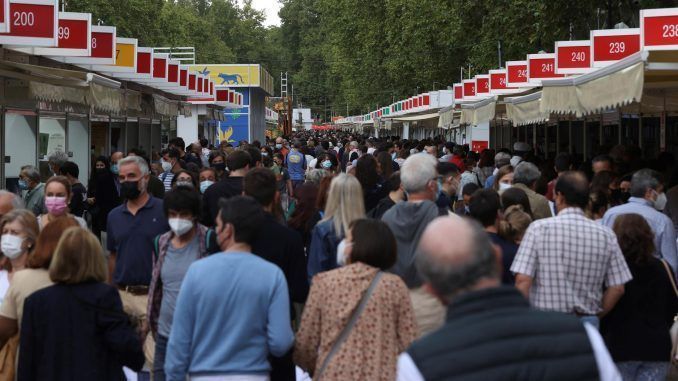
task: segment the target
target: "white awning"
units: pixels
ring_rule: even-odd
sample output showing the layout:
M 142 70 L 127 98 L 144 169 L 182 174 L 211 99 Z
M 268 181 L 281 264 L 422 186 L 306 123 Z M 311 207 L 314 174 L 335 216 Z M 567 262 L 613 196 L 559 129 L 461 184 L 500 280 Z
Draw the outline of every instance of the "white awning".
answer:
M 478 125 L 482 123 L 486 123 L 495 118 L 495 114 L 497 97 L 494 96 L 472 104 L 465 104 L 461 106 L 462 110 L 460 124 Z
M 607 109 L 621 107 L 641 100 L 643 93 L 645 67 L 648 55 L 647 51 L 641 51 L 609 66 L 578 77 L 542 81 L 542 92 L 541 111 L 545 113 L 566 114 L 574 114 L 578 117 L 601 112 Z
M 398 117 L 392 118 L 393 121 L 406 122 L 415 121 L 419 121 L 431 119 L 440 117 L 438 112 L 434 112 L 434 113 L 425 114 L 402 117 Z
M 444 108 L 439 111 L 439 116 L 438 127 L 446 129 L 450 128 L 454 122 L 455 110 L 455 106 L 454 105 Z
M 507 116 L 514 126 L 546 122 L 549 118 L 549 113 L 541 111 L 541 106 L 542 92 L 537 92 L 528 95 L 519 97 L 505 98 Z

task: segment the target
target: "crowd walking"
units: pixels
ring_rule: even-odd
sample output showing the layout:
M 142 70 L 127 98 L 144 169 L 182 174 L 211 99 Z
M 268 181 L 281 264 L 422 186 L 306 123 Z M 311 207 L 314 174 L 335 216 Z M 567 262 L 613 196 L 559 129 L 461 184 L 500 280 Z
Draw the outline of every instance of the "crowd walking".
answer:
M 138 149 L 91 158 L 93 171 L 83 185 L 78 166 L 59 150 L 48 155 L 51 174 L 44 178 L 34 166 L 22 166 L 19 174 L 19 193 L 0 190 L 0 381 L 133 380 L 161 381 L 428 380 L 665 380 L 676 366 L 676 338 L 670 332 L 678 313 L 677 248 L 678 162 L 668 154 L 663 165 L 629 153 L 640 151 L 621 146 L 586 161 L 570 153 L 547 159 L 523 141 L 504 149 L 477 152 L 439 137 L 415 141 L 392 136 L 378 138 L 342 131 L 305 131 L 269 140 L 212 146 L 205 138 L 187 145 L 181 138 L 170 139 L 165 150 L 148 154 Z

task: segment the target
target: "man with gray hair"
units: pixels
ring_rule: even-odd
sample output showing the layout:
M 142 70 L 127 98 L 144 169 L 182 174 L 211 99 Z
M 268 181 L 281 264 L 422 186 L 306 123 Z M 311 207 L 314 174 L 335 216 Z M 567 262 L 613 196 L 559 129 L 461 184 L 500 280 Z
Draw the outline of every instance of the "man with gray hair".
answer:
M 398 381 L 419 381 L 437 379 L 476 380 L 570 380 L 599 379 L 605 381 L 622 380 L 598 331 L 588 324 L 582 324 L 576 317 L 554 312 L 532 310 L 528 302 L 513 286 L 501 286 L 501 255 L 492 245 L 482 228 L 469 220 L 440 217 L 428 225 L 421 238 L 416 264 L 428 291 L 448 307 L 445 325 L 431 334 L 415 342 L 398 360 Z M 534 361 L 536 353 L 540 354 L 538 361 Z
M 24 209 L 24 204 L 21 198 L 17 194 L 4 190 L 0 190 L 0 219 L 6 214 L 15 209 Z
M 53 175 L 61 175 L 61 168 L 68 160 L 68 154 L 60 150 L 56 150 L 48 154 L 47 158 L 48 160 L 48 165 Z
M 547 199 L 542 195 L 535 192 L 536 184 L 541 175 L 541 173 L 534 163 L 526 162 L 520 162 L 514 169 L 513 187 L 523 190 L 526 194 L 528 198 L 532 212 L 534 220 L 545 218 L 552 217 L 552 213 Z
M 422 280 L 414 264 L 417 246 L 421 235 L 428 224 L 442 213 L 435 203 L 439 192 L 438 185 L 437 159 L 430 155 L 425 153 L 411 155 L 404 163 L 400 171 L 401 186 L 407 195 L 407 201 L 398 203 L 392 207 L 383 215 L 382 219 L 393 232 L 397 242 L 398 257 L 392 272 L 400 276 L 404 281 L 410 290 L 410 294 L 420 335 L 426 334 L 442 325 L 444 318 L 444 309 L 441 304 L 422 289 Z
M 120 193 L 125 202 L 109 212 L 107 223 L 107 248 L 110 253 L 109 260 L 109 280 L 114 286 L 118 287 L 124 310 L 136 322 L 143 324 L 146 318 L 149 286 L 153 268 L 154 243 L 157 236 L 170 230 L 163 206 L 163 201 L 150 195 L 147 190 L 150 175 L 147 162 L 139 156 L 128 156 L 118 162 L 119 167 Z
M 499 169 L 504 166 L 509 165 L 511 157 L 509 153 L 503 152 L 499 152 L 494 156 L 495 164 L 495 168 L 491 176 L 486 179 L 484 186 L 487 189 L 492 188 L 496 174 L 497 174 Z
M 45 185 L 41 181 L 40 173 L 36 167 L 31 165 L 28 165 L 21 167 L 18 184 L 21 191 L 25 208 L 31 211 L 37 216 L 47 211 L 44 205 L 44 191 Z
M 632 175 L 629 202 L 612 208 L 605 213 L 602 223 L 611 228 L 617 216 L 624 214 L 639 214 L 647 221 L 654 233 L 655 257 L 663 259 L 672 266 L 674 274 L 678 273 L 678 249 L 676 245 L 676 233 L 671 219 L 662 212 L 666 205 L 667 199 L 661 179 L 661 175 L 656 171 L 649 169 L 642 169 Z

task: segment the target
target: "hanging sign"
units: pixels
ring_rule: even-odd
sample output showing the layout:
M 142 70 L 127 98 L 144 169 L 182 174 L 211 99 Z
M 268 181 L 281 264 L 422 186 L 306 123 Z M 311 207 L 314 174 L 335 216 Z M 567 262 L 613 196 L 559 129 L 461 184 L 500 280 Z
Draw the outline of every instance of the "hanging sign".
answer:
M 669 9 L 649 9 L 640 11 L 640 22 L 641 46 L 647 50 L 678 50 L 678 8 L 671 8 Z
M 59 12 L 58 27 L 57 34 L 58 40 L 58 44 L 56 48 L 46 48 L 40 47 L 22 48 L 14 49 L 30 54 L 48 56 L 67 56 L 86 57 L 90 55 L 91 51 L 91 46 L 90 42 L 91 36 L 91 14 L 87 13 Z
M 507 73 L 507 86 L 512 87 L 527 87 L 531 86 L 528 81 L 528 70 L 527 61 L 506 61 Z
M 9 30 L 9 18 L 10 20 L 9 11 L 9 0 L 0 0 L 0 33 L 7 33 Z
M 555 73 L 555 54 L 528 54 L 528 82 L 535 85 L 541 85 L 541 80 L 544 79 L 559 78 L 564 76 Z
M 455 101 L 457 100 L 461 100 L 463 97 L 463 84 L 455 84 L 453 85 L 454 91 L 454 97 Z
M 8 10 L 4 7 L 8 5 L 3 1 L 3 14 L 5 24 L 10 24 L 4 29 L 8 32 L 0 34 L 0 44 L 7 45 L 42 47 L 58 47 L 58 0 L 10 0 Z
M 590 32 L 591 40 L 591 45 L 592 67 L 604 67 L 640 51 L 640 28 L 634 28 L 631 29 L 595 30 Z
M 556 74 L 582 74 L 591 71 L 591 44 L 590 40 L 581 40 L 577 41 L 558 41 L 555 43 L 556 65 Z
M 462 81 L 463 85 L 463 94 L 464 98 L 470 97 L 474 97 L 476 95 L 475 80 L 471 79 L 472 80 L 464 80 Z

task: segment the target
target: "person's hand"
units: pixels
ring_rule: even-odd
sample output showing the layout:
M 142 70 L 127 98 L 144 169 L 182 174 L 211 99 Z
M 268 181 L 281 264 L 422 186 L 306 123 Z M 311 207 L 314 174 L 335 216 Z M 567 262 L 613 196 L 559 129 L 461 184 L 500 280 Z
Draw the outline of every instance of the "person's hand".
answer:
M 96 201 L 94 197 L 90 198 L 87 198 L 86 201 L 89 205 L 93 205 L 95 202 Z

